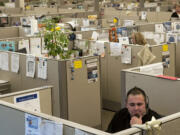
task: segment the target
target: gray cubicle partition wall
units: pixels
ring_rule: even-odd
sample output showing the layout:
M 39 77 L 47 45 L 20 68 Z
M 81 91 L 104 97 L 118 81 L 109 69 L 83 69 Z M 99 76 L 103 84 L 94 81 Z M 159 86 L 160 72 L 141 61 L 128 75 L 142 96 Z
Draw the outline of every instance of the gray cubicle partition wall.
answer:
M 40 106 L 40 111 L 43 113 L 50 115 L 52 115 L 52 99 L 51 95 L 52 91 L 52 86 L 42 86 L 44 87 L 40 87 L 32 89 L 25 90 L 17 92 L 14 92 L 6 94 L 0 95 L 0 100 L 8 102 L 13 104 L 14 102 L 15 97 L 18 97 L 16 96 L 20 97 L 20 96 L 22 97 L 26 95 L 30 95 L 38 92 L 39 93 L 39 97 L 37 98 L 39 98 Z
M 75 129 L 80 129 L 78 130 L 85 131 L 83 132 L 87 134 L 85 135 L 109 135 L 111 134 L 95 129 L 82 125 L 69 121 L 48 115 L 41 113 L 37 113 L 23 109 L 23 108 L 17 106 L 6 102 L 0 101 L 0 113 L 1 111 L 0 118 L 0 125 L 1 134 L 4 135 L 14 135 L 12 134 L 19 135 L 24 135 L 25 133 L 25 114 L 29 114 L 37 117 L 42 119 L 43 120 L 49 120 L 50 123 L 62 123 L 63 125 L 63 135 L 74 135 L 75 133 Z M 51 135 L 53 134 L 48 134 Z M 3 121 L 5 122 L 2 122 Z
M 123 70 L 121 74 L 121 83 L 122 83 L 121 87 L 122 97 L 121 97 L 123 108 L 125 105 L 125 99 L 127 91 L 135 86 L 140 88 L 144 90 L 148 96 L 149 98 L 149 103 L 150 107 L 158 112 L 163 115 L 169 115 L 180 111 L 180 108 L 178 107 L 180 102 L 180 90 L 179 92 L 180 86 L 180 82 L 179 80 L 175 80 L 165 79 L 159 78 L 153 75 L 141 73 L 137 70 L 139 70 L 139 67 L 138 67 L 130 69 L 124 70 Z
M 139 66 L 139 62 L 137 54 L 143 47 L 144 46 L 135 45 L 131 45 L 132 53 L 132 57 L 131 55 L 132 61 L 132 63 L 130 64 L 122 64 L 121 61 L 121 56 L 115 56 L 117 57 L 111 56 L 110 55 L 110 49 L 109 44 L 106 44 L 106 48 L 105 49 L 106 53 L 105 58 L 101 58 L 102 64 L 106 64 L 105 65 L 101 65 L 101 75 L 102 73 L 101 82 L 101 86 L 103 101 L 103 108 L 108 109 L 115 111 L 119 110 L 121 107 L 121 96 L 122 98 L 121 91 L 121 70 L 130 68 L 134 67 Z M 170 56 L 170 67 L 164 70 L 167 71 L 164 73 L 175 76 L 175 44 L 170 44 L 168 48 L 169 48 Z M 152 52 L 156 57 L 156 58 L 153 62 L 153 63 L 162 61 L 162 45 L 153 45 L 155 46 L 151 46 L 150 49 Z
M 74 135 L 76 128 L 84 132 L 81 134 L 92 135 L 134 135 L 141 134 L 142 132 L 146 135 L 148 133 L 145 131 L 141 130 L 137 128 L 132 128 L 119 132 L 112 134 L 111 134 L 95 129 L 85 126 L 72 122 L 54 117 L 41 113 L 37 113 L 30 111 L 28 111 L 15 105 L 11 104 L 6 102 L 0 101 L 0 121 L 4 121 L 5 122 L 1 122 L 0 125 L 1 134 L 6 135 L 10 135 L 14 134 L 21 135 L 25 134 L 25 126 L 26 128 L 25 121 L 25 115 L 32 115 L 39 118 L 43 121 L 43 120 L 47 120 L 51 123 L 55 123 L 54 124 L 58 123 L 62 123 L 63 125 L 63 135 Z M 180 130 L 179 126 L 180 120 L 180 113 L 178 113 L 159 119 L 162 122 L 161 127 L 160 135 L 166 135 L 168 134 L 179 135 Z M 146 125 L 143 125 L 141 126 L 146 127 Z M 42 124 L 40 128 L 41 128 L 43 124 L 41 123 Z
M 47 79 L 45 80 L 37 78 L 37 67 L 38 59 L 36 56 L 36 70 L 34 78 L 26 77 L 26 54 L 20 54 L 20 62 L 19 73 L 17 74 L 10 71 L 4 71 L 0 70 L 0 75 L 1 73 L 0 79 L 10 81 L 11 85 L 11 91 L 14 92 L 26 89 L 29 89 L 46 85 L 52 85 L 53 87 L 52 97 L 53 111 L 53 115 L 59 117 L 78 122 L 82 124 L 95 127 L 101 125 L 101 114 L 100 88 L 99 81 L 100 83 L 99 70 L 98 73 L 98 80 L 94 83 L 89 84 L 87 80 L 88 69 L 85 65 L 81 69 L 74 70 L 73 76 L 75 80 L 71 81 L 68 76 L 71 69 L 68 64 L 70 60 L 61 61 L 53 59 L 47 59 L 47 63 L 48 67 L 47 72 Z M 92 58 L 97 60 L 97 69 L 99 69 L 99 56 L 93 56 L 91 57 L 84 57 L 79 59 L 83 63 L 87 60 Z M 10 66 L 10 57 L 13 52 L 9 52 L 9 68 Z M 77 116 L 87 116 L 82 120 Z M 71 101 L 72 95 L 75 91 L 79 91 L 73 95 L 73 99 Z M 84 112 L 82 109 L 75 109 L 80 107 L 84 108 Z M 81 79 L 82 75 L 86 80 Z M 74 100 L 74 98 L 78 99 L 80 100 Z M 77 83 L 82 85 L 76 85 Z M 78 90 L 75 90 L 77 86 Z M 74 59 L 74 61 L 78 59 Z M 79 94 L 82 92 L 83 94 Z M 89 120 L 89 116 L 91 119 Z M 83 82 L 83 84 L 80 83 Z M 81 106 L 78 105 L 81 104 Z

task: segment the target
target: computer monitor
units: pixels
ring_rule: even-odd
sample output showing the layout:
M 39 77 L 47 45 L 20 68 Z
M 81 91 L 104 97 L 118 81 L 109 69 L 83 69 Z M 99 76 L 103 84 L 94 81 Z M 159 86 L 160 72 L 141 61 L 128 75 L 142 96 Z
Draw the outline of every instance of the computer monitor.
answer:
M 8 17 L 0 17 L 0 24 L 8 24 Z

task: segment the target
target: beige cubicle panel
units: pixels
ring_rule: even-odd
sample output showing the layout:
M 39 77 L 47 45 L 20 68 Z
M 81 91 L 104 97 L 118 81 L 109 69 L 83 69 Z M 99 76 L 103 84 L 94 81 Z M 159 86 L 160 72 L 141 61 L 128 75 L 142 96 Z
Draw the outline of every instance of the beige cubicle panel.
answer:
M 77 59 L 73 61 L 68 61 L 66 62 L 67 80 L 67 85 L 68 101 L 67 99 L 68 105 L 68 120 L 74 121 L 75 122 L 82 123 L 82 124 L 99 128 L 101 127 L 101 104 L 100 77 L 99 57 L 86 57 L 82 59 Z M 97 72 L 97 79 L 96 77 L 94 78 L 98 80 L 92 80 L 88 78 L 91 71 L 92 69 L 92 72 Z M 74 64 L 78 62 L 82 64 L 80 67 L 74 67 L 74 71 L 72 71 L 71 67 L 73 62 Z
M 132 63 L 130 64 L 125 64 L 121 63 L 121 56 L 111 56 L 110 53 L 110 49 L 108 44 L 106 44 L 106 53 L 105 57 L 103 61 L 105 65 L 101 65 L 101 72 L 103 75 L 101 78 L 101 82 L 106 83 L 104 84 L 101 83 L 102 94 L 103 100 L 103 106 L 104 108 L 116 111 L 120 109 L 121 107 L 121 96 L 122 98 L 121 89 L 121 70 L 130 68 L 134 67 L 139 66 L 139 59 L 137 55 L 137 54 L 143 47 L 144 46 L 136 45 L 132 45 L 130 46 L 132 51 L 131 54 L 131 59 Z M 169 68 L 165 69 L 166 74 L 175 75 L 175 44 L 171 44 L 169 45 L 170 59 L 170 64 Z M 151 52 L 156 56 L 156 58 L 153 62 L 153 63 L 162 61 L 162 45 L 155 45 L 150 47 Z M 103 67 L 105 66 L 106 68 Z
M 31 89 L 21 91 L 17 92 L 13 92 L 6 94 L 0 95 L 0 100 L 5 101 L 10 103 L 14 103 L 14 98 L 17 96 L 23 96 L 28 94 L 32 94 L 36 92 L 40 93 L 39 94 L 40 110 L 43 113 L 50 115 L 52 115 L 52 99 L 51 95 L 52 91 L 52 86 L 46 86 L 42 87 Z
M 177 60 L 176 55 L 177 45 L 174 43 L 172 43 L 168 45 L 168 49 L 170 56 L 170 64 L 168 68 L 164 68 L 164 75 L 175 76 L 176 76 L 176 65 L 177 65 L 176 61 L 177 63 L 176 58 Z M 161 46 L 153 46 L 151 49 L 152 53 L 156 55 L 156 59 L 155 59 L 154 63 L 159 62 L 163 61 L 162 60 L 163 54 L 162 55 L 163 51 L 163 47 Z
M 80 83 L 83 81 L 87 81 L 87 70 L 86 65 L 74 72 L 75 83 L 74 84 L 72 80 L 68 80 L 68 76 L 71 69 L 67 63 L 71 62 L 71 60 L 61 60 L 51 59 L 47 59 L 47 79 L 42 79 L 38 78 L 38 57 L 35 58 L 36 64 L 36 70 L 34 78 L 28 77 L 26 75 L 26 57 L 29 55 L 23 54 L 19 54 L 19 58 L 20 62 L 19 67 L 19 71 L 17 74 L 9 71 L 0 70 L 0 79 L 7 80 L 11 82 L 11 92 L 15 92 L 20 91 L 26 89 L 30 89 L 46 85 L 52 85 L 53 89 L 52 93 L 53 115 L 59 117 L 71 120 L 74 120 L 79 123 L 95 127 L 96 126 L 101 126 L 101 103 L 100 86 L 99 84 L 100 80 L 99 73 L 98 69 L 98 79 L 96 83 L 83 83 L 83 85 Z M 99 56 L 93 56 L 91 57 L 83 57 L 79 59 L 84 62 L 88 59 L 97 59 L 97 68 L 99 68 Z M 77 93 L 73 95 L 71 92 L 80 91 L 78 92 L 84 91 L 84 88 L 88 95 L 84 95 Z M 11 55 L 15 52 L 7 52 L 9 55 L 9 67 L 11 67 L 10 63 L 11 59 Z M 79 106 L 80 102 L 86 108 L 83 112 L 80 105 Z M 82 80 L 81 76 L 86 77 L 86 80 Z M 81 116 L 87 116 L 82 119 L 79 116 L 81 113 Z M 84 87 L 77 85 L 76 84 L 80 84 Z M 90 110 L 85 106 L 89 106 Z M 92 117 L 89 121 L 88 117 Z M 72 61 L 77 61 L 74 58 Z M 74 98 L 80 100 L 74 100 Z M 80 109 L 73 108 L 75 107 Z M 85 100 L 86 102 L 82 101 Z
M 177 42 L 177 47 L 176 45 L 177 50 L 176 48 L 176 54 L 175 52 L 176 56 L 176 76 L 179 77 L 180 77 L 180 63 L 179 58 L 180 60 L 180 42 Z
M 0 30 L 0 38 L 2 39 L 6 38 L 19 37 L 20 33 L 20 30 L 19 29 L 21 28 L 17 27 L 13 26 L 15 27 L 1 27 Z

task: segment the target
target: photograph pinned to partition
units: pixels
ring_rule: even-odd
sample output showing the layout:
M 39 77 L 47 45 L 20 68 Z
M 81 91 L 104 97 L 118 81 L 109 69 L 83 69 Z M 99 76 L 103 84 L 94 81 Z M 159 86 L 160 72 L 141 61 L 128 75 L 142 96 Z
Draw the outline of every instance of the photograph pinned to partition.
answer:
M 166 42 L 169 43 L 177 43 L 177 34 L 173 33 L 166 33 Z
M 173 22 L 173 31 L 176 32 L 180 32 L 180 22 Z
M 117 36 L 119 37 L 123 36 L 121 37 L 127 37 L 128 33 L 127 35 L 128 32 L 127 27 L 119 27 L 121 28 L 117 28 Z
M 26 113 L 25 114 L 25 135 L 40 135 L 40 131 L 41 123 L 42 119 L 39 117 Z
M 88 78 L 88 83 L 94 83 L 98 81 L 98 66 L 97 61 L 93 61 L 95 62 L 91 62 L 87 63 L 87 78 L 88 76 L 87 80 Z
M 166 45 L 162 45 L 162 57 L 163 67 L 165 68 L 169 68 L 170 66 L 170 53 L 168 48 L 168 44 L 164 44 Z
M 172 24 L 169 20 L 169 22 L 164 22 L 163 25 L 165 29 L 165 31 L 171 31 L 172 29 Z
M 35 56 L 29 55 L 27 55 L 26 60 L 26 76 L 28 77 L 30 77 L 34 78 L 35 74 Z
M 7 51 L 15 51 L 15 42 L 13 41 L 0 41 L 0 50 Z

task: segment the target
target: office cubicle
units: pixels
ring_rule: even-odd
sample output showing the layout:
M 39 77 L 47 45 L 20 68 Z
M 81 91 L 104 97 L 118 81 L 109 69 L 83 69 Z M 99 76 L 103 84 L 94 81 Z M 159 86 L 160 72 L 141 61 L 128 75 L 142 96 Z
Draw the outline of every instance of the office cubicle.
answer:
M 168 73 L 165 73 L 164 67 L 163 66 L 163 71 L 164 73 L 154 73 L 155 70 L 157 72 L 159 68 L 153 70 L 154 66 L 157 66 L 152 64 L 150 65 L 132 68 L 124 70 L 122 70 L 121 75 L 121 93 L 122 91 L 121 100 L 123 108 L 125 105 L 125 99 L 127 91 L 132 88 L 136 86 L 139 87 L 145 91 L 149 98 L 149 103 L 151 108 L 152 108 L 158 112 L 163 115 L 169 115 L 180 111 L 179 104 L 180 100 L 180 93 L 179 89 L 180 87 L 180 83 L 179 79 L 175 77 Z M 159 77 L 156 75 L 161 74 L 164 76 Z
M 52 92 L 52 86 L 42 86 L 44 87 L 33 88 L 35 89 L 21 90 L 23 91 L 13 92 L 9 93 L 0 95 L 0 100 L 5 101 L 10 103 L 19 105 L 35 111 L 44 113 L 50 115 L 52 115 L 52 96 L 51 98 Z
M 115 110 L 116 111 L 122 107 L 121 104 L 121 97 L 123 96 L 121 93 L 121 80 L 122 80 L 120 76 L 121 74 L 121 70 L 130 68 L 134 67 L 139 66 L 139 59 L 137 55 L 137 54 L 143 47 L 144 46 L 136 45 L 128 45 L 126 46 L 131 48 L 131 63 L 128 64 L 122 63 L 121 56 L 111 56 L 110 51 L 110 46 L 108 42 L 105 47 L 105 54 L 106 54 L 104 58 L 101 58 L 101 86 L 103 94 L 103 107 L 111 110 Z M 169 50 L 168 50 L 170 54 L 169 59 L 170 57 L 170 66 L 164 70 L 164 71 L 170 75 L 174 75 L 175 73 L 175 54 L 176 48 L 175 44 L 169 44 L 168 46 Z M 154 61 L 151 63 L 160 62 L 163 60 L 163 45 L 153 45 L 149 47 L 153 55 L 157 56 L 156 57 Z
M 43 79 L 39 77 L 38 70 L 38 65 L 42 57 L 34 57 L 31 55 L 12 52 L 5 52 L 1 51 L 0 53 L 6 54 L 9 60 L 9 71 L 4 70 L 0 69 L 0 75 L 1 73 L 0 79 L 10 81 L 11 85 L 11 92 L 15 92 L 20 91 L 26 89 L 30 89 L 46 85 L 53 85 L 52 97 L 53 111 L 53 115 L 73 121 L 86 125 L 94 127 L 100 127 L 101 123 L 101 102 L 100 79 L 99 56 L 89 56 L 68 60 L 60 60 L 45 58 L 43 58 L 45 64 L 47 61 L 47 69 L 46 73 L 47 77 Z M 34 58 L 35 70 L 33 77 L 28 77 L 26 67 L 27 69 L 27 60 L 30 56 Z M 16 73 L 11 71 L 11 56 L 15 54 L 19 55 L 19 71 Z
M 24 108 L 18 106 L 13 104 L 2 101 L 0 101 L 0 113 L 1 111 L 0 118 L 0 125 L 1 134 L 8 135 L 16 134 L 19 135 L 27 134 L 28 132 L 26 129 L 32 130 L 30 129 L 33 128 L 33 125 L 36 126 L 36 129 L 40 129 L 43 131 L 40 133 L 44 133 L 43 135 L 47 134 L 48 135 L 60 134 L 65 135 L 72 135 L 80 133 L 82 134 L 86 133 L 88 135 L 108 135 L 108 133 L 95 129 L 79 124 L 69 121 L 41 113 L 29 111 Z M 37 133 L 39 135 L 40 131 L 38 132 L 36 132 L 39 130 L 34 130 L 35 132 L 33 133 Z M 27 121 L 29 121 L 32 120 L 32 123 L 27 123 Z M 30 124 L 31 125 L 32 124 L 31 128 L 29 125 Z M 40 123 L 35 123 L 38 122 Z
M 0 126 L 1 134 L 9 135 L 16 134 L 26 134 L 30 132 L 33 132 L 39 135 L 47 135 L 45 134 L 52 135 L 56 134 L 65 135 L 78 135 L 82 134 L 91 135 L 133 135 L 142 134 L 148 135 L 148 133 L 153 133 L 155 130 L 151 128 L 151 132 L 147 132 L 147 125 L 140 125 L 140 128 L 132 127 L 132 128 L 115 133 L 112 134 L 89 127 L 69 121 L 41 113 L 30 111 L 16 105 L 2 101 L 0 101 Z M 177 113 L 158 119 L 159 124 L 160 122 L 161 129 L 159 132 L 160 135 L 165 135 L 169 134 L 178 135 L 180 131 L 179 127 L 180 119 L 180 113 Z M 145 130 L 141 130 L 142 127 Z M 34 131 L 34 126 L 36 127 Z

